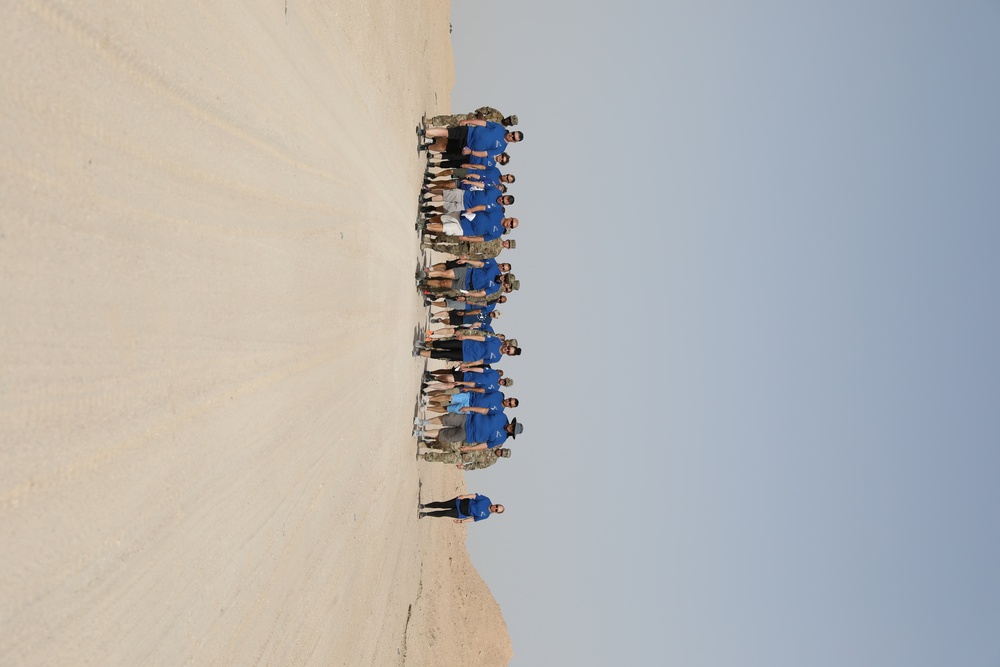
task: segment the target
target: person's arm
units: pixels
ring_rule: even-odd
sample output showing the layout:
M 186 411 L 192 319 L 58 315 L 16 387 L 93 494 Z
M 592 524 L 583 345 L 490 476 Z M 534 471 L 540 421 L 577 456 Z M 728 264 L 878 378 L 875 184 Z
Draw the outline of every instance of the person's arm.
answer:
M 483 443 L 478 443 L 474 445 L 470 446 L 463 446 L 458 449 L 461 452 L 475 451 L 487 449 L 487 445 L 484 441 Z
M 460 500 L 465 499 L 470 499 L 470 500 L 475 498 L 477 494 L 463 494 L 465 495 L 460 495 L 456 498 Z
M 479 243 L 484 241 L 484 236 L 459 236 L 456 237 L 459 241 L 473 243 Z
M 466 292 L 466 296 L 476 298 L 485 297 L 486 293 L 484 289 L 472 292 Z
M 490 413 L 488 408 L 480 407 L 467 406 L 460 409 L 464 413 L 476 413 L 485 415 Z
M 485 265 L 485 261 L 470 259 L 463 257 L 456 260 L 459 262 L 464 264 L 468 266 L 472 266 L 477 268 L 481 268 Z M 477 313 L 470 313 L 466 310 L 466 314 L 479 314 Z
M 477 170 L 486 170 L 486 165 L 471 163 L 466 163 L 461 165 L 463 168 Z
M 459 122 L 459 126 L 473 126 L 486 127 L 487 121 L 483 119 L 472 119 L 470 120 L 464 120 Z
M 483 342 L 487 339 L 485 335 L 474 336 L 459 334 L 454 337 L 459 340 L 469 340 Z
M 453 519 L 453 522 L 461 524 L 466 523 L 473 521 L 474 521 L 474 517 L 468 517 L 464 519 Z
M 463 147 L 463 154 L 470 155 L 481 158 L 486 158 L 490 157 L 489 151 L 475 151 L 467 147 Z
M 486 210 L 486 205 L 479 205 L 474 207 L 466 209 L 462 212 L 465 214 L 472 214 Z

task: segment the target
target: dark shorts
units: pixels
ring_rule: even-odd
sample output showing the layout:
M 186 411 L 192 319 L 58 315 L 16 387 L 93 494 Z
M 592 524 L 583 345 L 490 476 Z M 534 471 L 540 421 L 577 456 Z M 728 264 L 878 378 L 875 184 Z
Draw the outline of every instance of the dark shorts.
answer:
M 455 277 L 452 283 L 452 290 L 460 290 L 465 289 L 466 279 L 468 268 L 464 266 L 452 269 Z
M 467 144 L 468 130 L 467 125 L 462 127 L 452 128 L 448 130 L 448 139 L 445 153 L 461 155 Z

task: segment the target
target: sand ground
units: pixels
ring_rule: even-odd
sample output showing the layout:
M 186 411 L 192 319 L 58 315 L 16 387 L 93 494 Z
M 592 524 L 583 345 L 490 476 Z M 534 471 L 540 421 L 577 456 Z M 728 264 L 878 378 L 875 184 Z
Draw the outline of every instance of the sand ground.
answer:
M 412 131 L 421 114 L 446 110 L 453 81 L 447 0 L 234 0 L 151 2 L 88 0 L 28 0 L 8 4 L 0 34 L 0 485 L 0 665 L 418 665 L 507 664 L 512 650 L 499 609 L 465 554 L 463 526 L 416 518 L 415 503 L 465 490 L 458 470 L 415 462 L 415 442 L 408 437 L 421 364 L 408 353 L 423 312 L 412 285 L 418 250 L 412 225 L 422 167 Z

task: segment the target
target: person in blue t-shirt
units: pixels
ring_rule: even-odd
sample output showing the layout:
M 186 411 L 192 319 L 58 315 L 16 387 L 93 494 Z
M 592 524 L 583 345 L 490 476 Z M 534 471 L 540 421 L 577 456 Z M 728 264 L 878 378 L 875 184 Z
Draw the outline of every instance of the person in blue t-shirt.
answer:
M 505 166 L 509 163 L 510 157 L 509 153 L 504 152 L 495 156 L 482 158 L 469 155 L 432 153 L 428 154 L 428 161 L 426 174 L 435 179 L 438 175 L 430 172 L 431 168 L 473 170 L 480 167 Z M 465 176 L 455 176 L 460 178 Z
M 481 189 L 488 185 L 499 187 L 500 184 L 509 185 L 517 181 L 514 174 L 504 174 L 496 167 L 484 167 L 476 170 L 474 165 L 467 163 L 464 167 L 446 170 L 430 175 L 422 190 L 435 194 L 441 194 L 445 191 L 459 188 L 468 190 L 477 188 Z
M 462 451 L 492 449 L 503 444 L 509 437 L 514 438 L 523 432 L 523 425 L 518 423 L 516 418 L 509 420 L 503 412 L 493 414 L 456 414 L 450 413 L 424 420 L 415 420 L 414 436 L 429 439 L 427 446 L 440 449 L 454 450 L 456 446 Z
M 425 270 L 426 279 L 424 285 L 429 289 L 463 291 L 470 297 L 484 297 L 495 293 L 501 289 L 501 274 L 510 272 L 512 266 L 508 263 L 499 263 L 493 258 L 482 260 L 460 259 L 462 258 L 431 267 Z
M 513 386 L 514 382 L 512 378 L 502 376 L 504 371 L 487 367 L 471 367 L 468 371 L 449 369 L 439 369 L 435 371 L 426 371 L 422 383 L 423 399 L 427 406 L 432 404 L 449 405 L 452 396 L 458 393 L 472 393 L 483 394 L 497 392 Z
M 518 219 L 513 217 L 503 217 L 503 210 L 499 207 L 495 209 L 468 214 L 459 212 L 449 212 L 429 218 L 425 224 L 418 223 L 416 227 L 424 229 L 427 233 L 452 237 L 457 237 L 453 240 L 474 243 L 496 239 L 506 232 L 517 228 L 519 224 Z
M 521 349 L 493 336 L 469 334 L 459 334 L 450 340 L 429 341 L 427 348 L 416 347 L 414 351 L 414 356 L 450 361 L 458 361 L 468 365 L 476 365 L 489 364 L 499 361 L 502 355 L 517 356 L 521 354 Z
M 501 173 L 499 169 L 493 166 L 476 169 L 476 165 L 467 162 L 463 167 L 443 171 L 436 174 L 431 174 L 423 187 L 425 191 L 435 194 L 441 194 L 446 191 L 460 188 L 465 190 L 474 189 L 481 189 L 489 185 L 500 188 L 501 185 L 508 186 L 516 182 L 515 174 Z
M 429 145 L 421 143 L 420 148 L 439 153 L 460 154 L 482 158 L 488 158 L 504 152 L 508 144 L 523 141 L 523 131 L 509 131 L 500 124 L 483 120 L 470 120 L 455 128 L 426 128 L 424 135 L 433 140 Z
M 460 495 L 448 500 L 431 502 L 417 505 L 420 511 L 418 517 L 437 517 L 452 518 L 455 523 L 461 523 L 476 522 L 487 519 L 492 514 L 503 514 L 506 508 L 501 504 L 495 504 L 487 497 L 474 492 L 473 494 Z M 426 509 L 432 509 L 437 511 L 429 512 L 422 511 Z
M 504 207 L 515 204 L 514 196 L 505 194 L 497 187 L 488 185 L 483 188 L 473 189 L 457 189 L 447 190 L 442 193 L 425 193 L 426 197 L 421 212 L 426 215 L 436 216 L 445 213 L 458 213 L 466 216 L 481 212 L 492 212 L 499 209 L 502 214 Z
M 436 397 L 428 400 L 427 406 L 428 412 L 439 414 L 446 412 L 469 414 L 473 413 L 493 415 L 502 412 L 507 408 L 516 408 L 520 404 L 516 397 L 507 398 L 501 391 L 491 391 L 484 393 L 473 392 L 469 391 L 455 394 Z

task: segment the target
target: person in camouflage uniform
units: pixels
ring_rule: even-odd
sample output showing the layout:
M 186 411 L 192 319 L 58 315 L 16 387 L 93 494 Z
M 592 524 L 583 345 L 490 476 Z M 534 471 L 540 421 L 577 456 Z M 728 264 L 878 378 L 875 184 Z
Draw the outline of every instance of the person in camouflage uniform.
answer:
M 491 303 L 498 300 L 503 295 L 519 289 L 520 283 L 512 273 L 501 274 L 499 281 L 501 284 L 501 289 L 489 295 L 482 297 L 475 297 L 463 295 L 461 290 L 457 290 L 434 288 L 427 288 L 423 285 L 419 286 L 427 292 L 437 298 L 453 299 L 464 296 L 464 300 L 466 304 L 471 305 L 476 304 L 481 305 Z
M 458 446 L 454 444 L 454 451 L 444 451 L 424 452 L 420 456 L 424 461 L 451 464 L 455 464 L 457 468 L 464 470 L 474 470 L 487 468 L 493 465 L 501 458 L 510 458 L 512 449 L 498 447 L 492 450 L 479 450 L 462 453 L 458 452 Z M 453 444 L 448 442 L 449 446 Z
M 503 249 L 516 249 L 516 242 L 512 239 L 504 239 L 500 238 L 478 243 L 460 242 L 449 241 L 448 239 L 453 237 L 438 237 L 434 239 L 427 237 L 422 242 L 422 248 L 434 250 L 439 252 L 469 259 L 482 260 L 496 258 Z
M 479 309 L 484 305 L 489 305 L 466 300 L 466 297 L 457 297 L 441 298 L 434 300 L 430 295 L 425 295 L 425 305 L 434 308 L 438 308 L 448 310 L 474 310 Z M 507 295 L 501 295 L 494 303 L 502 304 L 507 302 Z
M 518 119 L 515 114 L 505 118 L 502 113 L 492 107 L 484 106 L 471 113 L 457 114 L 447 114 L 435 116 L 431 118 L 424 118 L 424 126 L 452 127 L 457 127 L 462 120 L 474 120 L 479 119 L 499 123 L 505 126 L 517 125 Z

